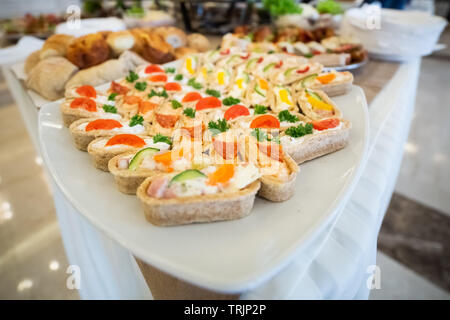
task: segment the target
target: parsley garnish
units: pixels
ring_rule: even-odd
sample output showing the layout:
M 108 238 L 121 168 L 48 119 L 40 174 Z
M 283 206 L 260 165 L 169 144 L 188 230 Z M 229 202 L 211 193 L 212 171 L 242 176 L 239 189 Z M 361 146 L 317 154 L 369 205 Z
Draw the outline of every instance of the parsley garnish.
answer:
M 258 105 L 258 104 L 254 106 L 254 113 L 257 114 L 263 114 L 267 113 L 267 107 L 262 105 Z
M 166 143 L 170 145 L 172 144 L 172 142 L 170 138 L 159 133 L 153 137 L 153 143 L 161 142 Z
M 171 100 L 172 107 L 173 109 L 177 109 L 182 107 L 182 104 L 176 100 Z
M 289 127 L 286 131 L 286 134 L 292 137 L 297 138 L 301 137 L 308 134 L 312 134 L 313 132 L 313 125 L 310 123 L 308 123 L 304 125 L 303 124 L 299 124 L 298 126 Z
M 108 100 L 110 101 L 114 101 L 116 96 L 119 94 L 117 93 L 112 93 L 108 96 Z
M 198 90 L 203 88 L 203 86 L 199 83 L 195 81 L 195 78 L 190 78 L 192 79 L 189 79 L 187 84 L 195 89 L 197 89 Z
M 168 73 L 175 73 L 175 68 L 165 68 L 165 72 Z
M 262 142 L 268 140 L 267 138 L 267 134 L 259 128 L 255 128 L 251 133 L 252 136 L 256 138 L 259 142 Z
M 178 74 L 173 78 L 177 81 L 181 81 L 183 79 L 183 75 L 179 74 Z
M 144 91 L 146 89 L 147 85 L 147 83 L 145 82 L 136 82 L 135 86 L 135 90 L 136 89 L 140 91 Z
M 208 89 L 204 92 L 206 92 L 206 94 L 213 96 L 217 98 L 219 98 L 221 95 L 219 91 L 211 89 Z
M 139 124 L 140 125 L 142 125 L 144 120 L 144 118 L 142 116 L 138 115 L 134 115 L 131 119 L 129 123 L 129 126 L 132 127 Z
M 240 102 L 240 99 L 232 97 L 228 97 L 222 100 L 222 101 L 225 106 L 231 106 L 236 104 Z
M 135 81 L 139 78 L 138 74 L 134 73 L 136 72 L 130 71 L 128 76 L 125 78 L 127 82 L 130 82 L 131 83 Z
M 191 118 L 195 118 L 196 111 L 194 109 L 190 108 L 186 108 L 183 112 L 183 114 Z
M 159 92 L 156 92 L 153 88 L 150 93 L 149 95 L 148 93 L 148 98 L 150 98 L 154 96 L 156 96 L 168 98 L 168 94 L 167 94 L 166 90 L 162 90 L 164 91 L 157 93 Z
M 285 121 L 292 123 L 294 123 L 298 121 L 299 119 L 297 116 L 293 115 L 287 110 L 282 110 L 278 115 L 278 119 L 279 117 L 280 122 Z
M 107 104 L 103 105 L 103 107 L 102 107 L 105 112 L 110 113 L 117 113 L 117 109 L 116 107 L 111 105 L 105 105 Z
M 224 119 L 219 119 L 215 122 L 216 121 L 210 121 L 208 124 L 208 129 L 213 133 L 211 134 L 216 135 L 222 132 L 224 132 L 231 127 L 228 125 L 226 120 Z

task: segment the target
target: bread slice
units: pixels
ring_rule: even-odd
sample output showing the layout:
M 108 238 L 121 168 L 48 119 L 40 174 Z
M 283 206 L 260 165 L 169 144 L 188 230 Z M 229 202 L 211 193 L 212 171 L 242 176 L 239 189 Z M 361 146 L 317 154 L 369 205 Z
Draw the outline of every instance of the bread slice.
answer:
M 114 148 L 96 147 L 97 143 L 104 141 L 106 143 L 109 139 L 109 137 L 100 137 L 90 142 L 87 148 L 88 153 L 90 154 L 93 160 L 94 166 L 98 169 L 104 171 L 109 172 L 108 166 L 108 162 L 114 157 L 121 154 L 128 152 L 137 152 L 140 148 L 125 145 L 115 146 Z M 138 135 L 143 139 L 150 138 L 150 136 L 146 136 Z
M 133 156 L 137 153 L 134 151 L 129 151 L 115 156 L 109 160 L 108 164 L 108 168 L 109 172 L 113 175 L 117 186 L 120 192 L 127 194 L 136 194 L 136 191 L 140 184 L 147 178 L 155 175 L 162 174 L 159 171 L 142 168 L 138 168 L 137 170 L 133 171 L 126 169 L 119 169 L 118 164 L 120 159 L 127 156 Z
M 95 139 L 101 137 L 110 137 L 123 132 L 119 132 L 111 130 L 94 130 L 88 131 L 82 130 L 78 127 L 84 123 L 88 123 L 95 120 L 98 120 L 98 118 L 84 118 L 78 120 L 74 122 L 70 125 L 69 129 L 74 141 L 75 145 L 79 150 L 83 151 L 87 151 L 88 145 Z M 144 135 L 148 134 L 149 127 L 148 124 L 144 123 L 144 131 L 140 134 Z M 121 122 L 120 120 L 117 121 Z
M 348 144 L 349 136 L 350 136 L 351 124 L 348 120 L 342 119 L 342 126 L 340 129 L 332 130 L 327 130 L 315 133 L 298 138 L 292 143 L 287 144 L 282 142 L 283 149 L 298 165 L 306 161 L 334 152 L 343 148 Z
M 313 120 L 321 120 L 327 118 L 333 117 L 340 118 L 342 117 L 342 112 L 334 102 L 330 99 L 326 93 L 320 90 L 314 90 L 313 92 L 321 98 L 323 102 L 333 107 L 333 114 L 322 114 L 314 110 L 308 100 L 306 95 L 306 91 L 311 89 L 302 89 L 298 92 L 297 92 L 295 100 L 297 101 L 300 108 L 303 113 L 309 118 Z
M 339 80 L 334 79 L 334 80 L 327 84 L 323 84 L 317 80 L 313 81 L 307 85 L 307 88 L 314 90 L 320 90 L 330 97 L 342 95 L 347 93 L 351 90 L 354 79 L 352 73 L 347 71 L 343 72 L 337 72 L 339 75 Z M 295 90 L 300 91 L 303 87 L 302 79 L 301 80 L 293 84 Z
M 122 118 L 122 115 L 118 113 L 117 114 L 104 112 L 98 102 L 97 104 L 97 112 L 93 112 L 86 110 L 82 108 L 71 108 L 70 105 L 73 100 L 72 98 L 66 99 L 60 104 L 60 109 L 64 125 L 67 127 L 70 127 L 72 123 L 76 121 L 81 119 L 108 118 L 119 120 Z
M 156 176 L 146 178 L 137 191 L 137 196 L 142 204 L 147 221 L 157 226 L 169 226 L 194 223 L 240 219 L 250 214 L 254 202 L 255 196 L 260 187 L 260 182 L 257 180 L 237 192 L 229 193 L 224 192 L 215 194 L 167 199 L 154 198 L 147 195 L 147 189 Z
M 296 178 L 299 171 L 299 168 L 292 158 L 288 154 L 284 154 L 283 161 L 286 162 L 287 166 L 290 171 L 290 173 L 287 179 L 281 179 L 274 176 L 262 176 L 260 179 L 261 187 L 257 195 L 268 200 L 275 202 L 280 202 L 285 201 L 292 197 L 295 191 Z

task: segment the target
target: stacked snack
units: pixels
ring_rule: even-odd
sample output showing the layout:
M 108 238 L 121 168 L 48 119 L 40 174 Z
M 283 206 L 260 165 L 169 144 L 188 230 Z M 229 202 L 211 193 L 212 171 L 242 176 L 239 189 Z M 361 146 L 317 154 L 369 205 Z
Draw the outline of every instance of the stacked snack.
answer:
M 326 67 L 336 67 L 361 62 L 367 58 L 367 51 L 364 49 L 359 40 L 351 37 L 336 36 L 332 28 L 318 28 L 314 30 L 306 30 L 296 27 L 284 27 L 274 31 L 269 26 L 262 26 L 253 31 L 248 28 L 238 27 L 233 34 L 229 33 L 222 38 L 222 48 L 224 49 L 236 46 L 250 51 L 275 52 L 283 52 L 305 57 L 322 64 Z
M 131 70 L 142 64 L 151 63 L 160 64 L 172 61 L 189 53 L 203 52 L 208 50 L 209 42 L 205 37 L 199 34 L 192 34 L 188 36 L 180 29 L 173 27 L 160 27 L 152 29 L 143 28 L 114 32 L 101 32 L 90 34 L 76 38 L 72 36 L 61 34 L 56 34 L 47 39 L 41 49 L 30 54 L 25 63 L 24 70 L 27 75 L 26 86 L 37 92 L 47 99 L 54 100 L 63 97 L 65 90 L 82 85 L 96 86 L 123 77 Z
M 175 66 L 148 65 L 139 67 L 120 80 L 112 82 L 107 92 L 99 92 L 89 85 L 68 90 L 61 109 L 65 125 L 69 126 L 77 148 L 88 151 L 92 155 L 96 168 L 111 172 L 120 191 L 129 194 L 136 194 L 142 203 L 148 221 L 157 225 L 169 225 L 235 219 L 249 215 L 256 194 L 271 201 L 284 201 L 293 196 L 298 169 L 298 164 L 343 148 L 347 143 L 351 126 L 338 107 L 321 88 L 342 94 L 352 81 L 342 72 L 321 73 L 322 66 L 303 58 L 282 53 L 270 54 L 241 51 L 235 48 L 188 55 Z

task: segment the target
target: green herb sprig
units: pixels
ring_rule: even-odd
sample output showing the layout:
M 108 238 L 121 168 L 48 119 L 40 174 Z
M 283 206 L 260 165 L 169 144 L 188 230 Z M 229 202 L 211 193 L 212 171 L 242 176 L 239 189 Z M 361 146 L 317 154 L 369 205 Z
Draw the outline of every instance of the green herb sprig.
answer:
M 142 125 L 144 120 L 144 118 L 142 116 L 138 115 L 134 115 L 131 119 L 129 123 L 129 126 L 132 127 L 138 125 Z
M 313 132 L 313 125 L 310 123 L 306 123 L 308 124 L 300 124 L 297 126 L 289 127 L 286 131 L 285 133 L 290 136 L 296 138 L 298 138 L 308 134 L 312 134 Z
M 225 119 L 219 119 L 216 121 L 210 121 L 208 124 L 208 129 L 212 132 L 213 136 L 226 131 L 230 128 L 230 126 Z

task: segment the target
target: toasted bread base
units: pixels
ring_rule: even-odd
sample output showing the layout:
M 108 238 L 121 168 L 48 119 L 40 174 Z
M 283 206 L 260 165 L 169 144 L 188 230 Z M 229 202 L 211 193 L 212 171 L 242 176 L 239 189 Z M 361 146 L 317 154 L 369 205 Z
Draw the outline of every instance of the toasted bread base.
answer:
M 122 169 L 118 169 L 118 162 L 120 158 L 129 154 L 135 154 L 135 152 L 131 151 L 113 157 L 108 163 L 108 169 L 111 174 L 113 174 L 118 190 L 123 193 L 132 195 L 136 194 L 136 191 L 140 184 L 147 178 L 156 175 L 161 174 L 161 172 L 153 170 L 143 169 L 139 169 L 135 171 L 126 170 Z
M 95 167 L 100 170 L 104 171 L 109 172 L 108 165 L 109 161 L 114 157 L 123 153 L 132 151 L 135 152 L 140 148 L 136 148 L 129 146 L 124 146 L 119 148 L 115 148 L 110 150 L 102 148 L 94 148 L 93 145 L 98 141 L 99 141 L 105 138 L 101 137 L 94 140 L 90 143 L 87 148 L 87 152 L 91 155 Z
M 233 193 L 221 193 L 210 195 L 168 199 L 160 199 L 149 197 L 146 192 L 150 184 L 155 177 L 149 177 L 139 187 L 137 191 L 137 195 L 142 204 L 147 221 L 157 226 L 170 226 L 194 223 L 212 222 L 217 221 L 240 219 L 250 214 L 254 202 L 255 196 L 260 187 L 260 181 L 255 181 L 243 189 Z
M 287 154 L 285 154 L 284 159 L 288 167 L 291 172 L 287 180 L 277 178 L 273 176 L 262 176 L 260 179 L 261 187 L 258 193 L 258 196 L 274 202 L 281 202 L 287 200 L 293 196 L 295 189 L 296 178 L 299 171 L 299 168 L 293 159 Z
M 300 137 L 298 143 L 292 143 L 287 145 L 283 145 L 283 148 L 297 164 L 299 164 L 336 151 L 345 147 L 348 143 L 351 127 L 351 123 L 346 120 L 340 120 L 344 123 L 342 129 L 336 130 L 332 130 L 306 136 L 304 136 L 302 140 Z
M 316 89 L 319 89 L 326 93 L 329 97 L 331 97 L 343 95 L 349 92 L 351 92 L 350 91 L 352 87 L 352 83 L 350 82 L 345 82 L 347 83 L 331 84 L 324 85 Z
M 76 148 L 82 151 L 87 151 L 88 145 L 95 139 L 100 137 L 104 137 L 113 136 L 115 133 L 102 130 L 94 130 L 87 132 L 83 130 L 79 130 L 77 127 L 81 124 L 85 122 L 89 122 L 95 120 L 94 118 L 83 118 L 75 121 L 70 125 L 69 129 L 75 144 Z

